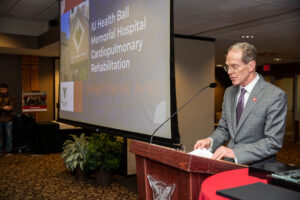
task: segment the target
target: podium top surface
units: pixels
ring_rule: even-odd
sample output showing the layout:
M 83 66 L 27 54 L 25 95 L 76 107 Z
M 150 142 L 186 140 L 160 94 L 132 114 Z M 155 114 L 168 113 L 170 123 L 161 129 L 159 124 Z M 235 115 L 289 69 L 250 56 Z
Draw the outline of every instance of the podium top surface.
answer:
M 130 147 L 130 151 L 138 156 L 160 163 L 174 167 L 182 170 L 187 172 L 204 173 L 213 174 L 229 170 L 234 169 L 246 168 L 248 166 L 240 165 L 233 163 L 221 160 L 216 160 L 197 156 L 188 154 L 184 152 L 166 147 L 134 140 L 133 140 Z

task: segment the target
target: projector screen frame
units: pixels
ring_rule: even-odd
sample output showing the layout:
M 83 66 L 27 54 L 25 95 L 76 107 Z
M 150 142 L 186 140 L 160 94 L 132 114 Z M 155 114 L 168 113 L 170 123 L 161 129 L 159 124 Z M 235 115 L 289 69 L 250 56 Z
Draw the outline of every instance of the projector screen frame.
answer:
M 150 141 L 151 135 L 134 132 L 123 130 L 107 127 L 97 125 L 88 123 L 61 118 L 59 114 L 60 110 L 60 88 L 58 91 L 58 103 L 57 107 L 58 107 L 57 121 L 60 122 L 76 126 L 81 127 L 85 130 L 96 133 L 100 133 L 103 132 L 132 139 L 148 142 Z M 170 105 L 170 115 L 176 112 L 177 108 L 175 81 L 175 65 L 174 36 L 175 38 L 174 29 L 174 0 L 169 0 L 170 2 L 170 59 L 169 63 L 170 63 Z M 153 143 L 174 148 L 178 148 L 180 141 L 180 136 L 178 126 L 178 119 L 176 114 L 170 121 L 171 125 L 171 139 L 167 138 L 159 137 L 159 135 L 155 135 L 153 138 Z M 61 44 L 59 47 L 60 54 L 61 56 Z M 59 7 L 61 11 L 61 6 L 59 3 Z M 59 89 L 61 84 L 59 80 Z M 61 23 L 60 25 L 60 31 L 61 29 Z

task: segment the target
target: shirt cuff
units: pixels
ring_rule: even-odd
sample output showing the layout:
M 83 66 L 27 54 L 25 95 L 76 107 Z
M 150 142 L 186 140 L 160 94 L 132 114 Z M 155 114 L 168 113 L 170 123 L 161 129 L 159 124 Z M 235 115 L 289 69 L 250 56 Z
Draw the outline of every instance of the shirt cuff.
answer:
M 237 158 L 234 158 L 234 160 L 235 164 L 239 164 Z

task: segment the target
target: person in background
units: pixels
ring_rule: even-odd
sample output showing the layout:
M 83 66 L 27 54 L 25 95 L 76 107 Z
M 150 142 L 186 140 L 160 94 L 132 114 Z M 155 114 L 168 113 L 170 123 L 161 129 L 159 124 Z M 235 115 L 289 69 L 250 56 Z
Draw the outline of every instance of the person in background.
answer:
M 211 136 L 205 139 L 198 140 L 194 146 L 194 149 L 201 148 L 206 148 L 214 152 L 212 159 L 225 159 L 240 164 L 262 164 L 276 162 L 276 154 L 282 146 L 285 131 L 287 108 L 287 97 L 284 91 L 273 85 L 265 81 L 262 76 L 256 72 L 256 65 L 257 51 L 255 47 L 251 44 L 245 42 L 232 45 L 228 50 L 226 57 L 226 65 L 224 68 L 232 82 L 232 86 L 226 89 L 224 96 L 222 108 L 222 115 L 220 120 L 218 126 Z M 222 145 L 228 142 L 226 147 Z
M 5 146 L 6 153 L 8 153 L 12 152 L 13 147 L 12 142 L 12 129 L 13 121 L 12 123 L 14 106 L 15 102 L 14 97 L 9 94 L 8 93 L 8 85 L 4 83 L 0 84 L 0 154 L 3 150 L 4 140 L 3 142 L 4 134 L 2 133 L 5 133 L 5 139 L 6 137 Z

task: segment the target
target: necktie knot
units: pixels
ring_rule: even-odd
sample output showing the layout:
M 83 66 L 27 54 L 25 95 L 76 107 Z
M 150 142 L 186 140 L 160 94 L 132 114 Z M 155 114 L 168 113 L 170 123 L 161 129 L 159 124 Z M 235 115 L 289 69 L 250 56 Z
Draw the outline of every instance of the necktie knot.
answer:
M 240 96 L 245 96 L 243 95 L 247 92 L 245 88 L 241 88 L 241 92 Z

